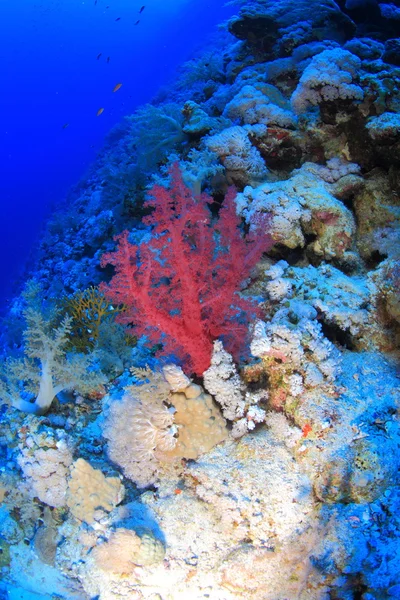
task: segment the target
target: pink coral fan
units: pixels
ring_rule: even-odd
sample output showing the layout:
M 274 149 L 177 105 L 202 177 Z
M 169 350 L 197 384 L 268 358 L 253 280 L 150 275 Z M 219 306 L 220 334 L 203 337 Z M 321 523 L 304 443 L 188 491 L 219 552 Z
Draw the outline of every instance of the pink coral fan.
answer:
M 271 241 L 267 231 L 267 218 L 254 223 L 245 239 L 239 230 L 240 220 L 236 214 L 233 189 L 229 192 L 219 213 L 219 220 L 213 223 L 208 206 L 214 200 L 205 194 L 196 198 L 184 183 L 177 164 L 171 170 L 172 181 L 170 190 L 155 184 L 145 205 L 155 208 L 143 222 L 153 226 L 153 235 L 150 241 L 138 246 L 130 243 L 128 231 L 117 236 L 118 246 L 116 251 L 103 255 L 101 265 L 113 264 L 116 272 L 110 283 L 102 288 L 109 300 L 128 308 L 116 318 L 119 322 L 135 326 L 135 334 L 146 334 L 152 343 L 162 342 L 166 352 L 173 352 L 180 358 L 188 371 L 201 374 L 209 367 L 214 340 L 223 335 L 226 346 L 234 355 L 240 350 L 247 335 L 247 311 L 255 311 L 255 304 L 238 294 L 241 284 L 249 275 L 264 251 L 269 249 Z

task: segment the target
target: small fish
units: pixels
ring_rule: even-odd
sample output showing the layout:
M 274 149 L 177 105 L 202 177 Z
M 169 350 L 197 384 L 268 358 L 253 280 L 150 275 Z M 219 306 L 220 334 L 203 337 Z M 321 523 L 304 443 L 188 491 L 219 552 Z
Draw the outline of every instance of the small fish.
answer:
M 96 116 L 100 116 L 104 111 L 104 108 L 100 108 L 100 110 L 99 108 L 96 114 Z
M 69 127 L 69 123 L 65 123 L 64 125 L 63 123 L 62 129 L 67 129 L 65 128 Z
M 102 55 L 102 53 L 99 53 L 96 58 L 97 58 L 98 61 Z
M 123 85 L 122 83 L 118 83 L 118 85 L 117 83 L 113 89 L 113 92 L 115 92 L 119 90 L 122 86 Z
M 141 14 L 145 8 L 145 5 L 144 5 L 140 8 L 139 13 L 140 14 Z
M 97 5 L 97 0 L 95 0 L 94 5 Z
M 119 17 L 114 20 L 117 21 L 118 21 L 122 18 Z
M 109 63 L 110 61 L 110 55 L 109 57 L 108 55 L 107 60 L 106 62 Z
M 138 25 L 140 22 L 140 20 L 137 20 L 134 25 Z

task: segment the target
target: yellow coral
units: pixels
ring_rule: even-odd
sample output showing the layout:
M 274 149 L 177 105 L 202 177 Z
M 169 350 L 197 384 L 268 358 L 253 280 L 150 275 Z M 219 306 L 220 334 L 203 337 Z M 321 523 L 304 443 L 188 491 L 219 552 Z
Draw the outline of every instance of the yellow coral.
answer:
M 96 287 L 91 286 L 85 290 L 77 292 L 71 297 L 65 300 L 65 308 L 67 312 L 72 318 L 72 326 L 70 334 L 71 345 L 79 351 L 85 352 L 93 348 L 99 337 L 100 327 L 105 321 L 113 319 L 116 314 L 124 310 L 124 306 L 116 307 L 112 306 L 106 299 L 103 293 Z
M 225 420 L 209 394 L 206 394 L 200 386 L 191 384 L 180 392 L 170 394 L 169 400 L 176 410 L 174 417 L 174 422 L 178 429 L 177 443 L 171 451 L 165 453 L 167 457 L 182 457 L 186 459 L 197 459 L 200 455 L 209 451 L 216 445 L 226 439 L 228 434 Z
M 123 499 L 124 493 L 124 488 L 118 477 L 105 477 L 101 471 L 93 468 L 88 462 L 79 457 L 73 464 L 71 470 L 71 477 L 68 485 L 67 500 L 67 504 L 74 516 L 80 520 L 90 524 L 95 521 L 96 510 L 111 511 Z
M 165 554 L 165 550 L 161 541 L 155 538 L 151 531 L 144 533 L 140 538 L 135 531 L 123 528 L 119 528 L 112 532 L 108 541 L 97 546 L 93 549 L 91 555 L 99 569 L 118 574 L 131 573 L 135 568 L 135 566 L 148 566 L 162 561 Z

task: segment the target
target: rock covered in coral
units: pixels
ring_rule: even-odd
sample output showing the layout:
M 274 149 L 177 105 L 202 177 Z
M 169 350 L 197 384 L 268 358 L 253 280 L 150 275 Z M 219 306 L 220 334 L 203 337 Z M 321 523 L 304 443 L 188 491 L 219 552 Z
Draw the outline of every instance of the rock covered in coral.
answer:
M 234 364 L 232 356 L 224 350 L 222 343 L 218 339 L 214 344 L 213 355 L 211 361 L 211 366 L 203 374 L 205 387 L 213 396 L 222 409 L 223 416 L 227 419 L 232 422 L 232 437 L 237 438 L 241 437 L 246 433 L 254 429 L 256 425 L 263 422 L 266 414 L 264 409 L 260 407 L 259 402 L 267 399 L 269 393 L 265 390 L 257 393 L 246 391 L 245 385 L 241 380 Z
M 396 259 L 388 259 L 382 262 L 377 269 L 371 276 L 371 280 L 374 285 L 374 303 L 382 324 L 386 329 L 386 335 L 392 337 L 392 343 L 394 348 L 399 347 L 400 335 L 400 263 L 398 258 Z
M 311 62 L 303 72 L 298 85 L 291 98 L 291 104 L 296 113 L 305 112 L 308 106 L 317 106 L 327 102 L 333 102 L 339 99 L 344 100 L 363 100 L 363 90 L 358 84 L 358 72 L 361 66 L 361 60 L 350 52 L 339 49 L 333 50 L 326 50 L 315 56 Z
M 373 262 L 378 258 L 387 256 L 395 258 L 400 254 L 400 240 L 398 226 L 400 215 L 399 185 L 394 178 L 388 178 L 385 170 L 376 168 L 367 174 L 360 187 L 354 192 L 352 204 L 357 222 L 356 240 L 357 248 L 362 258 L 368 262 Z
M 148 487 L 159 480 L 166 463 L 173 462 L 180 458 L 193 459 L 208 451 L 227 437 L 225 422 L 210 395 L 205 393 L 200 386 L 190 382 L 180 369 L 172 369 L 167 367 L 164 375 L 160 373 L 152 373 L 150 369 L 133 371 L 142 381 L 142 385 L 130 386 L 121 400 L 111 399 L 104 427 L 104 435 L 108 441 L 108 452 L 110 459 L 121 467 L 125 475 L 142 488 Z
M 399 39 L 390 39 L 385 42 L 384 52 L 382 58 L 384 61 L 396 66 L 400 66 L 400 43 Z M 399 21 L 400 19 L 400 11 L 399 14 Z
M 73 439 L 62 430 L 54 430 L 44 427 L 36 431 L 32 430 L 21 442 L 17 461 L 30 487 L 32 497 L 36 496 L 47 505 L 54 507 L 62 507 L 66 505 L 67 481 L 70 467 L 73 461 Z
M 96 587 L 102 600 L 112 598 L 112 590 L 123 585 L 124 593 L 133 598 L 137 590 L 143 598 L 152 598 L 157 594 L 175 598 L 194 597 L 209 594 L 219 600 L 234 600 L 240 596 L 271 600 L 282 594 L 292 598 L 301 590 L 307 577 L 312 573 L 313 585 L 309 597 L 317 599 L 326 577 L 311 565 L 310 552 L 318 537 L 311 520 L 314 506 L 309 479 L 295 463 L 290 453 L 274 434 L 264 430 L 244 439 L 238 444 L 229 441 L 212 451 L 205 460 L 187 468 L 187 483 L 174 495 L 168 487 L 157 494 L 149 491 L 141 496 L 143 504 L 160 526 L 168 541 L 164 564 L 137 569 L 121 578 L 107 578 L 98 571 L 91 571 L 90 560 L 85 573 L 87 587 L 98 576 Z M 295 562 L 296 577 L 290 577 Z
M 353 215 L 345 205 L 334 196 L 334 188 L 318 175 L 318 171 L 312 165 L 307 163 L 300 169 L 294 172 L 288 180 L 261 184 L 255 188 L 248 186 L 236 198 L 238 213 L 244 216 L 249 223 L 256 213 L 271 213 L 271 234 L 276 243 L 285 246 L 290 249 L 306 247 L 308 254 L 316 259 L 345 261 L 349 255 L 355 230 L 355 223 Z M 314 241 L 307 242 L 310 233 Z
M 296 321 L 296 314 L 297 306 L 303 306 L 302 311 L 308 311 L 310 306 L 315 310 L 312 318 L 319 316 L 319 321 L 327 326 L 331 326 L 348 333 L 352 336 L 352 345 L 356 345 L 358 338 L 365 334 L 371 317 L 366 308 L 370 298 L 370 292 L 366 280 L 361 277 L 352 279 L 331 265 L 322 264 L 318 267 L 290 267 L 285 261 L 281 261 L 266 272 L 266 277 L 270 280 L 266 284 L 266 292 L 273 302 L 278 302 L 283 311 L 286 303 L 289 299 L 288 309 L 290 313 L 291 308 L 290 299 L 294 299 L 292 312 Z
M 315 394 L 305 395 L 293 414 L 293 419 L 307 432 L 296 450 L 299 460 L 306 465 L 307 472 L 312 476 L 315 491 L 318 497 L 327 502 L 353 502 L 358 503 L 373 502 L 387 489 L 398 467 L 398 455 L 397 450 L 400 438 L 399 424 L 396 413 L 398 382 L 393 364 L 378 354 L 367 353 L 361 354 L 346 352 L 343 357 L 342 373 L 337 379 L 338 390 L 334 403 L 331 398 Z
M 239 38 L 247 40 L 249 44 L 262 51 L 267 57 L 288 55 L 299 45 L 318 39 L 331 39 L 343 42 L 355 33 L 355 25 L 348 17 L 341 12 L 336 3 L 331 0 L 305 2 L 307 1 L 282 0 L 278 2 L 254 0 L 245 4 L 238 16 L 233 18 L 229 23 L 229 31 Z
M 288 451 L 267 432 L 263 430 L 243 439 L 234 447 L 227 446 L 215 449 L 207 457 L 206 461 L 201 460 L 189 468 L 189 474 L 194 478 L 194 488 L 196 495 L 212 507 L 221 523 L 237 541 L 250 540 L 257 547 L 272 547 L 277 539 L 284 545 L 310 510 L 312 505 L 310 484 L 306 477 L 295 466 Z M 252 503 L 248 499 L 255 499 L 258 511 L 254 511 Z M 300 486 L 303 490 L 301 497 L 297 494 Z M 237 477 L 239 471 L 241 476 Z
M 251 349 L 253 355 L 262 359 L 262 363 L 259 367 L 250 365 L 244 369 L 244 378 L 249 382 L 260 380 L 262 374 L 266 374 L 269 382 L 269 406 L 278 409 L 285 407 L 289 412 L 291 405 L 296 406 L 306 391 L 315 388 L 332 392 L 332 386 L 340 369 L 340 356 L 337 350 L 330 341 L 323 336 L 321 325 L 316 320 L 316 312 L 300 303 L 292 302 L 288 309 L 284 308 L 277 312 L 272 320 L 267 324 L 260 321 L 255 324 Z
M 251 182 L 256 182 L 261 180 L 266 176 L 267 170 L 265 163 L 258 150 L 251 142 L 249 136 L 251 132 L 255 133 L 264 126 L 260 125 L 255 127 L 247 126 L 243 127 L 237 126 L 233 126 L 205 139 L 205 143 L 207 148 L 216 154 L 225 168 L 227 173 L 227 178 L 228 182 L 237 185 L 243 186 Z
M 400 116 L 396 113 L 386 112 L 378 116 L 370 119 L 366 126 L 371 139 L 379 145 L 391 145 L 399 139 L 400 135 Z
M 386 112 L 378 116 L 371 117 L 366 125 L 367 132 L 375 147 L 377 156 L 384 163 L 399 164 L 400 140 L 400 114 L 396 113 Z
M 260 77 L 261 81 L 252 81 L 253 85 L 243 85 L 231 101 L 226 104 L 223 114 L 241 125 L 264 124 L 267 128 L 249 131 L 250 139 L 270 168 L 287 168 L 299 166 L 302 151 L 299 136 L 295 131 L 297 127 L 297 117 L 291 110 L 290 103 L 276 87 L 265 83 Z M 241 77 L 235 83 L 234 88 L 239 88 Z

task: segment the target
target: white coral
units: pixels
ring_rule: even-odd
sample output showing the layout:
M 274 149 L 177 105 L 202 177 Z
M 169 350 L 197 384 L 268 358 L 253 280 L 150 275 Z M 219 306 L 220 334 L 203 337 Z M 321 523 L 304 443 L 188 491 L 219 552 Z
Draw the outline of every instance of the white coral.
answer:
M 50 429 L 37 433 L 32 431 L 23 444 L 19 444 L 19 453 L 17 457 L 17 461 L 26 479 L 32 495 L 38 497 L 40 501 L 52 507 L 61 508 L 66 504 L 67 479 L 73 458 L 72 452 L 73 448 L 72 440 L 67 436 L 63 430 L 55 430 Z
M 325 181 L 328 183 L 334 183 L 343 177 L 349 174 L 359 174 L 361 169 L 359 165 L 348 161 L 338 157 L 333 157 L 327 161 L 326 166 L 316 164 L 309 167 L 310 172 L 314 172 Z
M 214 395 L 216 401 L 222 407 L 222 411 L 225 418 L 233 422 L 232 429 L 232 436 L 236 438 L 240 437 L 250 430 L 254 429 L 256 424 L 264 421 L 266 412 L 258 406 L 258 402 L 267 399 L 267 392 L 263 391 L 258 393 L 245 393 L 245 387 L 236 369 L 231 355 L 223 349 L 222 341 L 216 340 L 214 346 L 211 362 L 211 366 L 203 374 L 205 387 L 210 393 Z
M 248 131 L 252 130 L 244 127 L 234 126 L 228 128 L 217 134 L 210 136 L 205 139 L 205 143 L 206 147 L 217 155 L 227 170 L 240 172 L 247 177 L 254 180 L 260 180 L 268 173 L 264 162 L 257 148 L 252 145 L 248 136 Z
M 205 387 L 216 399 L 222 408 L 224 417 L 232 421 L 244 415 L 245 403 L 243 394 L 244 392 L 244 387 L 237 372 L 231 355 L 224 349 L 221 341 L 218 340 L 214 342 L 214 347 L 210 366 L 203 374 Z
M 104 427 L 104 436 L 109 440 L 108 453 L 112 461 L 121 466 L 126 476 L 136 482 L 139 487 L 145 487 L 155 482 L 157 476 L 158 466 L 157 454 L 172 450 L 177 442 L 174 436 L 176 430 L 173 426 L 174 419 L 172 414 L 163 402 L 156 401 L 147 403 L 137 397 L 129 390 L 120 401 L 113 401 L 110 407 Z
M 269 213 L 271 217 L 271 236 L 277 242 L 291 249 L 306 246 L 308 234 L 312 233 L 316 238 L 309 243 L 308 248 L 319 257 L 330 260 L 336 257 L 341 257 L 350 247 L 355 230 L 355 222 L 351 211 L 339 200 L 334 195 L 334 186 L 324 181 L 316 171 L 315 166 L 311 163 L 305 163 L 301 168 L 295 171 L 289 179 L 283 181 L 267 182 L 256 187 L 246 186 L 243 192 L 238 194 L 235 199 L 238 213 L 250 224 L 259 213 Z
M 276 104 L 264 93 L 252 85 L 245 85 L 226 106 L 223 114 L 233 120 L 239 119 L 243 124 L 254 125 L 254 124 L 275 125 L 286 128 L 296 128 L 296 119 L 291 111 Z M 279 94 L 277 89 L 275 95 Z
M 251 351 L 253 355 L 266 361 L 267 371 L 271 362 L 275 374 L 281 371 L 281 376 L 276 379 L 281 380 L 287 392 L 293 397 L 301 395 L 306 387 L 308 388 L 323 384 L 332 384 L 340 371 L 340 354 L 331 342 L 323 335 L 321 325 L 316 319 L 316 311 L 309 312 L 306 305 L 302 311 L 302 303 L 291 301 L 288 306 L 284 306 L 277 311 L 271 321 L 267 323 L 258 321 L 253 329 L 253 340 L 251 344 Z
M 342 99 L 349 99 L 362 100 L 364 95 L 361 87 L 356 84 L 358 77 L 358 72 L 361 66 L 361 60 L 350 52 L 339 48 L 326 50 L 315 56 L 303 72 L 298 85 L 291 98 L 292 107 L 296 113 L 305 112 L 309 106 L 316 106 L 324 102 Z

